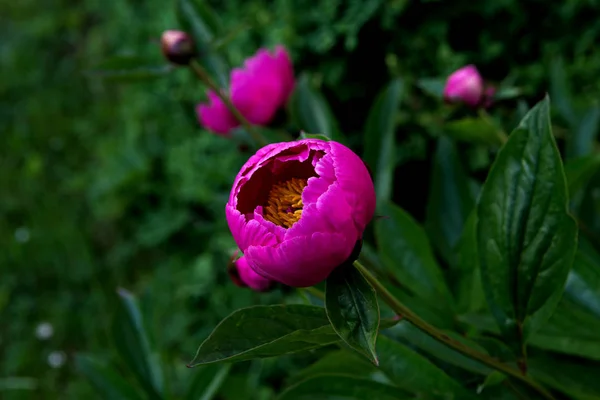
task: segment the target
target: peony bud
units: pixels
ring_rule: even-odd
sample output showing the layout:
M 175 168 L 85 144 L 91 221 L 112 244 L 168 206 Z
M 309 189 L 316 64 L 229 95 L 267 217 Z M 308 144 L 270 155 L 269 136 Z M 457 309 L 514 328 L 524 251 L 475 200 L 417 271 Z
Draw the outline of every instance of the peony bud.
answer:
M 230 277 L 235 284 L 240 287 L 247 287 L 260 292 L 266 291 L 273 286 L 274 282 L 259 275 L 250 268 L 244 256 L 243 256 L 235 260 L 232 260 L 228 266 L 228 270 Z
M 230 83 L 230 89 L 224 93 L 231 97 L 232 103 L 251 124 L 260 125 L 266 125 L 272 121 L 277 113 L 287 102 L 293 90 L 295 83 L 292 63 L 287 52 L 282 46 L 278 46 L 273 53 L 261 48 L 256 54 L 245 61 L 243 67 L 236 68 L 231 72 Z M 226 135 L 239 124 L 233 116 L 230 111 L 221 107 L 220 100 L 217 102 L 209 91 L 209 103 L 197 105 L 198 119 L 203 126 L 219 134 Z
M 478 71 L 474 65 L 468 65 L 457 70 L 448 77 L 444 90 L 444 98 L 447 102 L 454 103 L 461 102 L 473 107 L 477 107 L 480 103 L 482 99 L 484 89 L 483 84 L 483 80 Z
M 165 57 L 171 62 L 178 65 L 188 65 L 191 60 L 196 54 L 196 48 L 193 39 L 186 33 L 182 31 L 172 30 L 168 30 L 163 33 L 161 40 L 162 50 Z
M 374 214 L 376 198 L 373 183 L 363 161 L 349 149 L 340 143 L 315 139 L 305 139 L 297 141 L 271 144 L 261 149 L 245 163 L 235 179 L 226 209 L 227 221 L 235 241 L 243 252 L 247 264 L 259 275 L 289 286 L 300 287 L 311 286 L 324 280 L 336 268 L 350 257 L 366 226 Z

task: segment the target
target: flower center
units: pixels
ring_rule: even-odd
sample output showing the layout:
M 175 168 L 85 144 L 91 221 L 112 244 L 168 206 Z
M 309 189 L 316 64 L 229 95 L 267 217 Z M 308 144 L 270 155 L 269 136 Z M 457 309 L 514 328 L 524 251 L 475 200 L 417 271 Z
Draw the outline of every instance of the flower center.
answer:
M 303 191 L 307 184 L 307 179 L 292 178 L 290 179 L 273 185 L 269 193 L 266 207 L 264 207 L 264 218 L 280 226 L 289 228 L 300 219 L 302 212 L 303 205 L 301 196 Z

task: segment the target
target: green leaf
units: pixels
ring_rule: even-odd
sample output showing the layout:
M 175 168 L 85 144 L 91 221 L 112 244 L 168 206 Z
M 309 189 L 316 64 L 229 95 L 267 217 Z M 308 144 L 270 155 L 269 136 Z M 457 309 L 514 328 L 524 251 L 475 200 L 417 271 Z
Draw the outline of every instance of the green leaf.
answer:
M 328 353 L 313 364 L 298 373 L 292 377 L 291 383 L 297 383 L 311 377 L 331 373 L 354 376 L 362 378 L 369 377 L 374 377 L 381 373 L 377 367 L 355 352 L 342 349 L 343 350 L 333 351 Z
M 556 389 L 568 395 L 577 400 L 596 400 L 600 398 L 600 366 L 596 363 L 587 362 L 579 359 L 573 359 L 562 357 L 557 357 L 547 354 L 540 354 L 531 357 L 528 361 L 528 370 L 533 378 L 552 388 Z
M 457 262 L 456 267 L 452 268 L 454 280 L 453 291 L 456 299 L 457 311 L 460 313 L 464 313 L 480 311 L 486 307 L 486 302 L 481 280 L 481 274 L 479 266 L 479 256 L 477 250 L 477 212 L 473 209 L 466 222 L 460 240 L 457 247 Z
M 174 69 L 173 66 L 154 61 L 150 61 L 141 57 L 126 55 L 115 56 L 108 59 L 99 64 L 93 69 L 85 72 L 87 76 L 101 78 L 105 80 L 125 82 L 144 81 L 160 78 L 164 77 Z
M 374 169 L 374 182 L 378 203 L 391 200 L 396 155 L 395 148 L 395 136 L 396 118 L 404 89 L 404 82 L 399 79 L 393 79 L 378 95 L 374 104 L 370 109 L 364 131 L 364 162 Z
M 343 135 L 339 132 L 337 122 L 332 112 L 323 95 L 319 92 L 311 87 L 307 76 L 303 75 L 297 80 L 295 89 L 291 97 L 289 104 L 291 114 L 295 123 L 301 130 L 309 132 L 318 132 L 328 137 L 332 140 L 343 142 L 344 140 Z
M 441 100 L 442 99 L 446 81 L 445 79 L 437 78 L 422 78 L 417 80 L 416 84 L 421 90 L 430 95 Z
M 482 192 L 478 209 L 477 242 L 483 285 L 490 308 L 503 334 L 513 348 L 520 352 L 529 334 L 547 319 L 560 298 L 573 258 L 576 246 L 577 230 L 575 222 L 567 213 L 568 198 L 565 179 L 560 156 L 550 129 L 549 102 L 548 97 L 532 109 L 509 137 L 508 141 L 500 151 L 490 171 Z
M 330 141 L 331 140 L 328 136 L 321 134 L 310 134 L 303 131 L 300 134 L 300 138 L 303 139 L 318 139 L 326 141 Z
M 600 152 L 592 155 L 575 158 L 570 160 L 565 163 L 565 172 L 568 184 L 569 196 L 572 197 L 581 189 L 585 187 L 588 183 L 600 169 Z
M 219 323 L 210 335 L 200 346 L 194 359 L 189 366 L 219 362 L 235 362 L 259 358 L 270 357 L 313 349 L 337 342 L 339 338 L 331 327 L 324 308 L 306 305 L 274 305 L 272 306 L 258 306 L 241 309 L 236 311 Z
M 396 342 L 389 338 L 381 336 L 377 345 L 381 369 L 390 379 L 394 384 L 403 389 L 426 398 L 445 399 L 466 399 L 473 398 L 473 395 L 426 358 L 402 344 Z
M 473 209 L 475 202 L 469 184 L 469 179 L 461 165 L 455 145 L 449 138 L 443 136 L 438 139 L 437 148 L 432 163 L 432 173 L 429 196 L 427 207 L 425 227 L 430 237 L 443 256 L 450 264 L 454 264 L 454 249 L 460 239 L 465 222 Z
M 571 101 L 572 97 L 567 76 L 565 71 L 563 58 L 557 56 L 552 62 L 550 68 L 550 94 L 555 104 L 555 107 L 561 115 L 572 127 L 576 125 L 577 121 L 577 117 L 573 109 Z
M 402 285 L 415 296 L 428 301 L 432 305 L 442 309 L 452 309 L 452 299 L 441 270 L 435 259 L 426 235 L 422 227 L 417 224 L 412 217 L 400 208 L 389 202 L 380 202 L 380 212 L 383 217 L 375 221 L 375 235 L 381 259 L 386 269 L 392 273 Z
M 521 96 L 522 95 L 522 91 L 520 88 L 512 86 L 507 86 L 503 87 L 501 86 L 494 94 L 493 98 L 495 101 L 502 100 L 506 100 L 516 98 Z
M 211 46 L 216 36 L 220 34 L 218 27 L 218 22 L 215 14 L 206 2 L 202 0 L 176 0 L 176 14 L 182 29 L 189 32 L 194 39 L 198 51 L 200 63 L 214 76 L 221 87 L 227 87 L 229 69 L 226 62 L 221 56 L 217 54 Z
M 594 105 L 579 119 L 577 126 L 572 135 L 568 137 L 565 152 L 567 159 L 588 155 L 593 152 L 597 135 L 600 128 L 600 107 Z
M 494 371 L 488 375 L 482 384 L 477 387 L 477 395 L 481 394 L 484 390 L 497 385 L 505 381 L 506 377 L 506 376 L 498 371 Z
M 91 383 L 97 392 L 104 398 L 114 400 L 141 400 L 142 396 L 138 393 L 137 388 L 125 379 L 119 371 L 103 364 L 89 355 L 77 354 L 75 357 L 75 363 L 77 370 L 85 376 Z
M 358 270 L 350 265 L 342 265 L 332 272 L 326 280 L 325 305 L 327 316 L 334 330 L 347 345 L 369 359 L 376 365 L 378 364 L 375 348 L 380 320 L 379 307 L 375 291 Z
M 498 134 L 498 128 L 489 122 L 479 118 L 468 117 L 463 119 L 447 122 L 444 126 L 444 132 L 452 139 L 469 143 L 482 144 L 489 146 L 497 146 L 503 144 Z
M 232 364 L 223 364 L 219 365 L 215 364 L 207 365 L 194 371 L 195 375 L 194 380 L 186 396 L 186 400 L 209 400 L 214 399 L 229 374 Z
M 121 356 L 131 369 L 148 394 L 152 398 L 161 398 L 161 394 L 163 389 L 163 377 L 158 353 L 152 347 L 146 331 L 143 318 L 136 298 L 129 292 L 123 289 L 119 289 L 118 292 L 121 302 L 113 326 L 113 333 L 117 348 Z
M 411 395 L 401 390 L 396 387 L 353 376 L 330 374 L 325 374 L 318 376 L 312 377 L 290 387 L 278 396 L 277 400 L 362 400 L 368 399 L 387 400 L 392 400 L 413 399 Z
M 568 276 L 565 290 L 564 297 L 579 305 L 600 319 L 600 264 L 595 263 L 593 259 L 581 251 L 578 251 L 573 262 L 573 267 Z

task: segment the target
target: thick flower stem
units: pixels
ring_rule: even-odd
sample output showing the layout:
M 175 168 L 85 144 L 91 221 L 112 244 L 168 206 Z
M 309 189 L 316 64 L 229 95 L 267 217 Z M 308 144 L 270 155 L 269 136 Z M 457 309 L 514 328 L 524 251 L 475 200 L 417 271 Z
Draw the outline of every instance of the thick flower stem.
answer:
M 222 90 L 210 76 L 201 64 L 196 60 L 191 60 L 190 67 L 197 76 L 203 82 L 213 91 L 214 91 L 223 102 L 228 109 L 238 121 L 252 137 L 257 144 L 261 147 L 269 144 L 268 140 L 258 131 L 252 125 L 237 109 L 232 102 L 229 96 L 225 95 Z
M 520 371 L 505 364 L 462 343 L 451 338 L 438 329 L 422 319 L 414 313 L 391 294 L 379 280 L 366 268 L 359 261 L 355 261 L 354 266 L 362 273 L 365 278 L 374 288 L 379 295 L 392 310 L 407 320 L 422 331 L 438 341 L 467 356 L 520 381 L 527 385 L 542 395 L 545 399 L 554 400 L 554 397 L 544 388 L 527 376 L 522 375 Z

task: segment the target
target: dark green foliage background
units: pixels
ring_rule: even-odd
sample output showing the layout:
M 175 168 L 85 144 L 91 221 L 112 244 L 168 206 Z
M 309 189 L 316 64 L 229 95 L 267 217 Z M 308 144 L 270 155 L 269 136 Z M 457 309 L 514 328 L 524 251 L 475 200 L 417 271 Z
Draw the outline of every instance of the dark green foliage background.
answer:
M 173 4 L 159 1 L 123 2 L 57 0 L 1 2 L 0 161 L 0 398 L 81 399 L 96 393 L 75 369 L 75 353 L 91 353 L 130 379 L 130 373 L 117 356 L 111 325 L 117 311 L 116 289 L 121 286 L 139 295 L 153 346 L 158 349 L 170 390 L 178 399 L 201 373 L 184 368 L 199 344 L 222 318 L 243 305 L 299 302 L 296 293 L 257 294 L 234 287 L 224 268 L 234 246 L 224 219 L 224 207 L 233 177 L 247 157 L 231 142 L 205 132 L 195 121 L 194 105 L 204 98 L 203 88 L 187 70 L 166 70 L 157 44 L 162 30 L 178 27 Z M 470 114 L 463 109 L 450 109 L 420 89 L 419 78 L 442 78 L 463 64 L 476 63 L 486 80 L 520 88 L 523 97 L 499 102 L 490 112 L 498 123 L 510 132 L 526 110 L 549 91 L 552 97 L 554 132 L 564 159 L 593 153 L 599 125 L 600 55 L 593 47 L 600 41 L 600 2 L 571 0 L 556 3 L 534 0 L 471 1 L 295 0 L 211 0 L 222 30 L 214 44 L 234 67 L 261 46 L 283 43 L 290 49 L 297 73 L 306 73 L 310 84 L 325 95 L 349 144 L 361 153 L 367 112 L 378 93 L 392 78 L 402 77 L 406 89 L 397 116 L 393 200 L 417 220 L 424 223 L 430 184 L 431 159 L 445 120 Z M 237 364 L 220 394 L 223 399 L 244 399 L 242 391 L 266 400 L 283 385 L 286 377 L 317 358 L 314 354 Z M 115 56 L 132 58 L 134 62 L 166 72 L 161 78 L 121 82 L 96 72 Z M 599 174 L 573 199 L 591 237 L 600 236 Z M 480 184 L 485 178 L 497 148 L 457 141 L 464 169 Z M 55 336 L 44 342 L 35 337 L 35 328 L 42 320 L 52 323 Z M 53 351 L 63 351 L 68 359 L 62 368 L 49 368 L 46 357 Z M 25 388 L 14 389 L 18 378 L 27 378 Z

